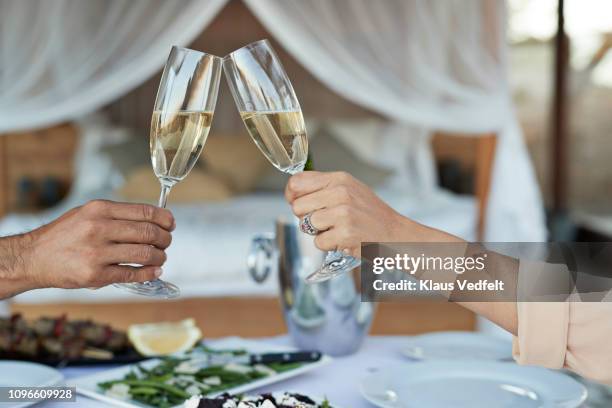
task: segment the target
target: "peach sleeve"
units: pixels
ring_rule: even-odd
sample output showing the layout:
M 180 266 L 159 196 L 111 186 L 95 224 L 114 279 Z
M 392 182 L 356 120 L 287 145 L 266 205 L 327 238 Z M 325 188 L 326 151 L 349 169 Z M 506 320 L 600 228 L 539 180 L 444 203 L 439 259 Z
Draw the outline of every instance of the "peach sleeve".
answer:
M 589 379 L 612 385 L 612 302 L 517 302 L 518 334 L 513 340 L 513 355 L 518 364 L 537 365 L 552 368 L 567 368 Z
M 520 364 L 537 365 L 549 368 L 560 368 L 564 366 L 566 352 L 569 324 L 569 303 L 547 302 L 517 302 L 518 334 L 513 340 L 513 354 L 516 361 Z

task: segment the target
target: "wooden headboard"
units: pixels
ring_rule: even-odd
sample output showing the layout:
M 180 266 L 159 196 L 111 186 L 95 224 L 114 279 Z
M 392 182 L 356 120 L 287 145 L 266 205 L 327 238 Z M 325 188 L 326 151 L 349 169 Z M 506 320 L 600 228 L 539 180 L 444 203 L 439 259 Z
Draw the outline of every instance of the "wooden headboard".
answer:
M 462 167 L 474 175 L 474 194 L 476 198 L 478 207 L 477 228 L 477 238 L 482 241 L 484 239 L 486 212 L 487 208 L 491 182 L 491 178 L 497 139 L 496 134 L 477 135 L 438 133 L 433 137 L 433 146 L 434 154 L 437 160 L 444 159 L 452 159 L 458 161 Z
M 73 165 L 77 141 L 77 129 L 72 124 L 62 124 L 49 128 L 33 131 L 0 135 L 0 215 L 10 211 L 36 210 L 31 208 L 27 209 L 18 208 L 17 201 L 18 196 L 17 187 L 20 180 L 26 177 L 36 182 L 40 182 L 46 177 L 53 177 L 59 180 L 68 190 L 73 178 Z
M 24 210 L 17 208 L 17 182 L 25 176 L 38 181 L 47 176 L 52 176 L 61 180 L 66 186 L 70 185 L 72 178 L 74 155 L 77 143 L 77 129 L 70 123 L 32 132 L 0 135 L 0 216 L 9 211 Z M 477 227 L 479 239 L 483 240 L 486 213 L 496 141 L 495 134 L 476 137 L 468 135 L 453 135 L 438 133 L 434 138 L 434 152 L 437 159 L 454 158 L 475 175 L 475 194 L 478 204 L 478 223 Z

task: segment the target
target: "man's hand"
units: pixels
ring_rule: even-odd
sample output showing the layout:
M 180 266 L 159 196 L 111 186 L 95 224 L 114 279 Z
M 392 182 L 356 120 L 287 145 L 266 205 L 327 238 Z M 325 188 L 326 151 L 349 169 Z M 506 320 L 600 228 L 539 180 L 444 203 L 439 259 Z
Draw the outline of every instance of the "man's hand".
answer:
M 166 259 L 165 249 L 171 244 L 171 232 L 175 227 L 174 218 L 168 210 L 149 205 L 116 203 L 109 201 L 96 200 L 71 210 L 51 223 L 26 234 L 0 239 L 0 298 L 31 289 L 51 287 L 66 288 L 96 288 L 118 282 L 141 282 L 155 279 L 161 275 L 161 267 Z M 134 267 L 121 264 L 139 264 L 143 267 Z

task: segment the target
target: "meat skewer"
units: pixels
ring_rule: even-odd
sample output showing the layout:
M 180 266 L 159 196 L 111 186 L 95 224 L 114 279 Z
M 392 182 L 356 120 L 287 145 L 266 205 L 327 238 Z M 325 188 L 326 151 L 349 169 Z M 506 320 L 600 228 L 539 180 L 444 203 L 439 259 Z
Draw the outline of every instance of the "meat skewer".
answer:
M 20 356 L 32 359 L 51 357 L 67 360 L 72 360 L 84 357 L 91 358 L 108 359 L 113 357 L 113 353 L 124 350 L 130 345 L 125 333 L 112 329 L 109 325 L 99 324 L 89 320 L 80 320 L 68 321 L 65 315 L 58 318 L 42 317 L 31 322 L 26 321 L 21 315 L 15 314 L 8 318 L 0 318 L 0 358 L 11 356 Z

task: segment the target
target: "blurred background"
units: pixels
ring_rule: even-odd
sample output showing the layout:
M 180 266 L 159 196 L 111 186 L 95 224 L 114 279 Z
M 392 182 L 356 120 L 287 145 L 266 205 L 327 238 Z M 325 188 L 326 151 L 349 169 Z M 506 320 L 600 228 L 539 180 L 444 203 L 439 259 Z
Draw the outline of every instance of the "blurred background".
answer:
M 561 118 L 555 122 L 555 98 L 559 96 L 555 75 L 559 71 L 555 38 L 558 33 L 558 0 L 533 1 L 511 0 L 509 4 L 510 75 L 514 100 L 547 209 L 562 209 L 568 212 L 572 225 L 558 226 L 556 239 L 573 239 L 577 227 L 587 225 L 609 238 L 611 232 L 608 215 L 612 198 L 612 172 L 608 169 L 607 158 L 612 151 L 609 119 L 605 113 L 610 105 L 612 78 L 612 35 L 612 5 L 602 1 L 565 1 L 564 8 L 565 54 L 560 57 L 566 67 L 561 75 L 565 85 Z M 578 234 L 584 233 L 594 239 L 588 232 L 579 230 Z M 557 141 L 561 133 L 562 142 Z
M 468 2 L 482 19 L 479 43 L 452 43 L 449 37 L 466 29 L 460 20 L 447 27 L 433 25 L 450 10 L 431 10 L 434 21 L 427 21 L 427 14 L 410 16 L 405 25 L 414 28 L 407 44 L 382 44 L 381 62 L 357 53 L 354 60 L 370 67 L 379 64 L 391 72 L 398 67 L 413 81 L 411 66 L 447 73 L 429 95 L 426 89 L 405 88 L 410 108 L 435 101 L 432 120 L 418 120 L 419 112 L 403 116 L 401 103 L 387 110 L 334 84 L 343 80 L 317 68 L 319 61 L 299 41 L 270 29 L 275 14 L 251 1 L 234 0 L 202 2 L 210 11 L 204 16 L 185 16 L 188 2 L 176 1 L 157 10 L 151 5 L 143 23 L 125 1 L 97 2 L 85 19 L 64 15 L 73 35 L 69 42 L 72 51 L 82 49 L 82 65 L 104 58 L 106 73 L 123 70 L 121 87 L 94 75 L 81 82 L 90 90 L 81 103 L 63 104 L 75 90 L 69 87 L 41 103 L 57 106 L 58 115 L 37 114 L 36 86 L 24 93 L 17 78 L 36 76 L 37 67 L 62 56 L 49 47 L 37 46 L 45 32 L 35 30 L 19 45 L 14 41 L 20 31 L 18 21 L 53 18 L 53 10 L 33 0 L 24 8 L 14 6 L 19 1 L 1 0 L 0 77 L 14 88 L 3 97 L 0 113 L 0 236 L 21 232 L 45 223 L 69 208 L 96 197 L 127 201 L 156 202 L 159 187 L 151 169 L 148 145 L 151 110 L 172 35 L 137 36 L 162 24 L 160 14 L 171 20 L 185 46 L 221 56 L 257 39 L 270 38 L 292 81 L 306 117 L 314 166 L 319 170 L 346 170 L 370 185 L 399 211 L 424 223 L 470 239 L 521 241 L 560 240 L 608 240 L 612 235 L 612 50 L 612 4 L 606 0 L 513 0 L 493 2 L 498 14 L 479 10 L 480 1 Z M 253 234 L 271 231 L 277 216 L 291 217 L 281 193 L 287 178 L 270 166 L 248 137 L 223 79 L 212 130 L 197 168 L 171 193 L 169 202 L 179 221 L 164 276 L 184 289 L 184 298 L 159 309 L 153 303 L 109 288 L 98 291 L 36 291 L 19 296 L 11 307 L 30 316 L 63 312 L 115 322 L 120 328 L 136 321 L 173 319 L 195 314 L 206 335 L 229 335 L 225 320 L 230 309 L 244 335 L 267 335 L 285 331 L 276 302 L 277 285 L 273 279 L 260 286 L 250 281 L 244 264 Z M 402 305 L 382 304 L 372 330 L 378 333 L 412 333 L 435 330 L 474 329 L 476 320 L 470 313 L 452 305 L 417 303 L 408 310 Z M 392 32 L 366 19 L 337 29 L 337 37 L 353 47 L 365 36 L 387 38 Z M 478 47 L 488 49 L 481 60 L 462 61 L 454 54 L 444 61 L 461 65 L 462 70 L 442 70 L 428 53 L 443 55 Z M 463 87 L 477 87 L 464 115 L 459 102 L 440 91 L 451 78 Z M 51 64 L 51 72 L 69 82 L 84 79 L 82 66 Z M 99 38 L 115 31 L 114 42 L 91 42 L 73 34 L 89 24 L 99 24 Z M 135 38 L 141 42 L 113 60 L 115 53 Z M 121 26 L 103 25 L 113 14 L 122 15 Z M 129 316 L 117 312 L 128 302 L 136 302 Z M 253 321 L 253 310 L 271 317 L 267 322 Z M 87 98 L 105 101 L 94 109 L 86 109 Z M 31 98 L 21 106 L 10 99 L 21 94 Z M 453 128 L 453 117 L 475 125 Z M 483 103 L 482 93 L 496 96 L 491 104 Z M 507 95 L 515 102 L 513 108 L 503 102 Z M 481 67 L 483 78 L 469 68 Z M 434 41 L 443 30 L 442 46 Z M 348 63 L 347 76 L 357 77 Z M 521 129 L 513 128 L 515 112 Z

